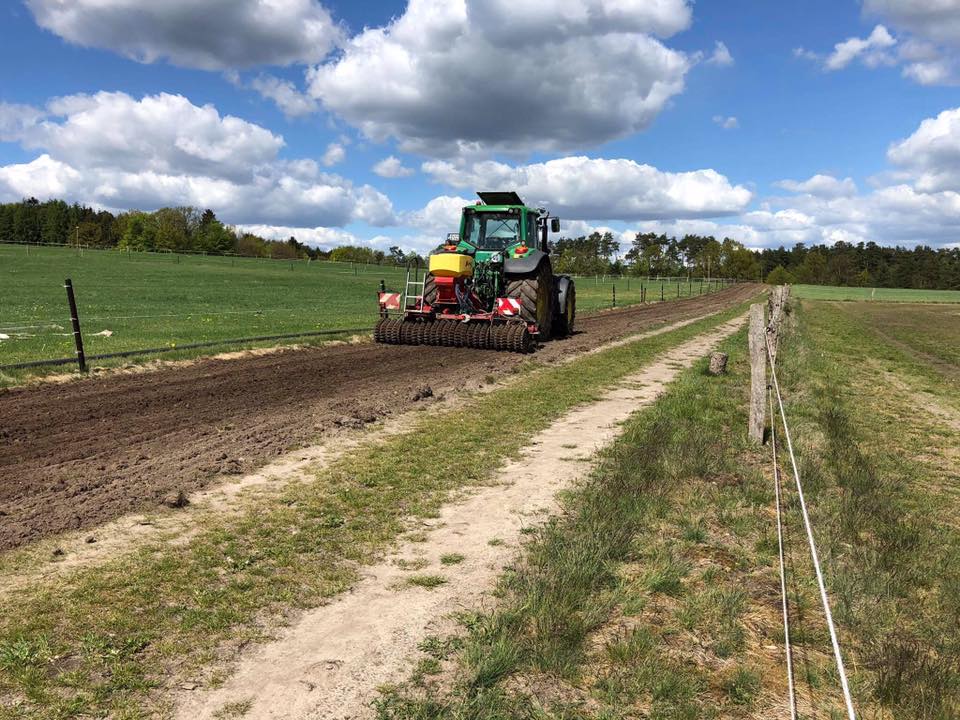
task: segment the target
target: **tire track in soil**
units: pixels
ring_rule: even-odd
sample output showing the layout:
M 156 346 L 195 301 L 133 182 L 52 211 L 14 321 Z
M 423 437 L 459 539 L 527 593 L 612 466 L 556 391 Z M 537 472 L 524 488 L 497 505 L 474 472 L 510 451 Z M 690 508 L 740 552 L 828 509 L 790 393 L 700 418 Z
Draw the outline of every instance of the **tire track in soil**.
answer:
M 428 383 L 437 395 L 476 386 L 478 378 L 509 373 L 526 359 L 522 356 L 467 349 L 359 344 L 300 349 L 229 360 L 205 359 L 187 367 L 166 368 L 146 373 L 109 375 L 62 384 L 0 390 L 0 552 L 64 531 L 90 528 L 130 512 L 153 508 L 175 491 L 191 492 L 213 484 L 218 476 L 243 474 L 343 426 L 356 427 L 413 408 L 416 389 Z M 592 349 L 603 343 L 666 324 L 718 312 L 758 294 L 761 286 L 744 284 L 705 296 L 599 313 L 578 319 L 578 332 L 570 338 L 548 343 L 532 357 L 549 364 Z

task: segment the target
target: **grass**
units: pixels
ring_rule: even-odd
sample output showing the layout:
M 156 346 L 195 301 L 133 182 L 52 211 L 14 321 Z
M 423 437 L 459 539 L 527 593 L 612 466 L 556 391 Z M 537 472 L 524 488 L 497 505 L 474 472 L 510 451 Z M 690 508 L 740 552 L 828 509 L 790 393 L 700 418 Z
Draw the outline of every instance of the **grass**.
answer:
M 453 492 L 490 481 L 496 469 L 560 414 L 595 397 L 598 392 L 670 348 L 745 311 L 742 306 L 669 332 L 591 355 L 567 365 L 528 369 L 523 380 L 472 400 L 463 408 L 421 419 L 407 433 L 361 447 L 316 474 L 315 480 L 290 486 L 273 497 L 260 497 L 241 513 L 212 516 L 196 534 L 173 544 L 155 543 L 102 566 L 80 570 L 11 595 L 0 618 L 0 657 L 11 658 L 0 666 L 0 694 L 21 704 L 17 717 L 58 718 L 109 714 L 130 719 L 151 714 L 156 698 L 155 690 L 180 677 L 202 678 L 217 665 L 224 645 L 259 639 L 293 609 L 312 607 L 353 584 L 359 565 L 379 560 L 397 538 L 413 529 L 414 519 L 434 515 Z M 495 444 L 488 442 L 505 424 L 517 430 Z
M 593 476 L 580 488 L 563 496 L 563 513 L 543 528 L 499 584 L 500 607 L 465 621 L 461 649 L 450 661 L 446 683 L 400 686 L 382 694 L 376 706 L 380 720 L 525 717 L 588 718 L 761 718 L 783 713 L 785 688 L 768 449 L 759 451 L 745 443 L 747 372 L 741 333 L 721 348 L 730 354 L 729 376 L 709 379 L 702 364 L 686 373 L 657 404 L 630 419 L 620 440 L 600 456 Z M 862 717 L 953 718 L 960 716 L 960 604 L 959 478 L 955 463 L 960 431 L 916 406 L 908 384 L 921 382 L 931 396 L 946 401 L 953 388 L 937 371 L 871 333 L 863 318 L 829 304 L 803 303 L 796 326 L 781 350 L 781 381 L 857 706 Z M 841 717 L 842 706 L 794 495 L 789 494 L 787 513 L 788 574 L 801 712 L 806 717 Z M 904 379 L 908 386 L 878 383 L 877 367 Z M 939 327 L 919 324 L 928 334 Z
M 907 355 L 922 372 L 932 372 L 954 383 L 954 388 L 960 390 L 956 383 L 960 378 L 960 308 L 948 305 L 904 305 L 861 303 L 852 303 L 841 306 L 838 310 L 876 339 L 882 347 L 876 347 L 878 357 L 895 359 Z
M 847 287 L 812 285 L 793 285 L 792 290 L 793 294 L 797 299 L 814 300 L 848 301 L 902 302 L 915 303 L 960 303 L 960 291 L 952 290 L 922 290 L 899 288 L 887 288 Z
M 447 583 L 447 579 L 442 576 L 433 574 L 426 574 L 422 575 L 413 575 L 406 579 L 405 584 L 409 586 L 421 587 L 427 589 L 433 589 Z
M 63 281 L 68 276 L 73 282 L 88 355 L 245 337 L 373 326 L 376 318 L 375 290 L 381 278 L 391 285 L 401 282 L 402 272 L 395 268 L 319 262 L 262 260 L 256 259 L 87 251 L 81 255 L 69 249 L 19 246 L 0 245 L 0 331 L 11 338 L 0 343 L 0 365 L 73 355 L 72 337 Z M 169 354 L 164 357 L 185 357 L 222 352 L 222 348 Z M 96 334 L 106 330 L 110 336 Z
M 383 694 L 377 706 L 380 718 L 480 718 L 521 717 L 618 718 L 640 715 L 659 718 L 717 716 L 711 708 L 725 706 L 749 707 L 758 691 L 755 672 L 727 675 L 722 658 L 744 650 L 747 643 L 743 617 L 747 598 L 740 588 L 762 586 L 762 579 L 749 575 L 754 553 L 747 548 L 734 576 L 724 577 L 703 559 L 716 555 L 716 548 L 702 548 L 712 507 L 734 523 L 754 514 L 766 497 L 756 486 L 754 502 L 740 506 L 741 485 L 717 481 L 738 470 L 737 449 L 742 449 L 728 413 L 737 415 L 744 379 L 742 332 L 722 349 L 730 353 L 730 376 L 708 379 L 702 365 L 687 373 L 656 405 L 628 420 L 623 437 L 602 455 L 594 475 L 582 488 L 563 496 L 563 512 L 536 533 L 521 561 L 501 579 L 502 604 L 495 612 L 470 618 L 453 686 L 405 687 Z M 686 661 L 682 653 L 705 648 L 720 648 L 716 671 Z M 693 503 L 701 523 L 684 523 Z
M 446 565 L 454 565 L 462 563 L 465 559 L 464 555 L 460 553 L 448 553 L 450 554 L 445 554 L 440 557 L 441 564 Z
M 79 251 L 64 248 L 0 245 L 0 335 L 0 365 L 44 359 L 74 357 L 74 348 L 63 282 L 69 276 L 74 283 L 86 354 L 93 355 L 148 348 L 173 348 L 187 344 L 257 336 L 372 327 L 376 320 L 375 292 L 381 279 L 392 289 L 401 290 L 406 271 L 398 268 L 337 263 L 132 253 L 104 250 Z M 584 277 L 577 284 L 578 311 L 586 313 L 611 306 L 614 280 Z M 277 340 L 164 353 L 167 359 L 198 357 L 229 349 L 277 345 Z M 641 282 L 624 280 L 616 283 L 618 306 L 640 302 Z M 665 285 L 665 300 L 677 299 L 677 287 L 683 297 L 711 289 L 695 284 Z M 104 366 L 143 361 L 147 358 L 99 361 L 94 364 Z M 23 375 L 22 371 L 5 381 L 9 382 Z M 30 373 L 51 372 L 37 368 Z

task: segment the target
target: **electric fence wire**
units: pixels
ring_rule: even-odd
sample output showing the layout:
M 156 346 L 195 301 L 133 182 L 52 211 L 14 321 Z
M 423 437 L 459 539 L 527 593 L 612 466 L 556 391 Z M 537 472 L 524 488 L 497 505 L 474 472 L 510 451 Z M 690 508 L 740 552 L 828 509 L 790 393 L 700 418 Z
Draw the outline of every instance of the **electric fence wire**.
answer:
M 298 312 L 303 308 L 288 307 L 284 308 L 272 308 L 264 309 L 209 311 L 202 309 L 187 313 L 171 313 L 110 316 L 82 316 L 83 322 L 114 320 L 170 318 L 189 319 L 200 316 L 252 315 L 263 315 L 282 312 Z M 44 327 L 50 327 L 64 320 L 45 320 L 33 325 L 13 326 L 8 326 L 0 322 L 0 330 L 11 330 Z
M 847 713 L 849 720 L 857 720 L 853 704 L 838 638 L 832 614 L 811 524 L 790 434 L 779 384 L 768 337 L 765 344 L 773 382 L 773 386 L 777 399 L 792 468 L 795 479 L 804 524 L 824 612 L 830 635 L 835 661 L 840 679 Z
M 797 720 L 796 694 L 793 667 L 793 657 L 790 633 L 789 616 L 787 597 L 785 556 L 783 532 L 781 479 L 777 455 L 777 447 L 772 387 L 768 387 L 768 398 L 771 421 L 771 443 L 775 492 L 777 532 L 778 540 L 781 601 L 784 632 L 784 641 L 791 720 Z

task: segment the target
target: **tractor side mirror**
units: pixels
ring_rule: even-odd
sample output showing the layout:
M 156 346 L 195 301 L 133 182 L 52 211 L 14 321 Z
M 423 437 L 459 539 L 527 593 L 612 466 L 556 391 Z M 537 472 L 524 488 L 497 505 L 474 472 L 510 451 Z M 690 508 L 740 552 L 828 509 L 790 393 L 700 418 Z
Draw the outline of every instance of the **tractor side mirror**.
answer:
M 552 217 L 550 220 L 550 231 L 556 233 L 560 232 L 560 219 L 556 217 Z

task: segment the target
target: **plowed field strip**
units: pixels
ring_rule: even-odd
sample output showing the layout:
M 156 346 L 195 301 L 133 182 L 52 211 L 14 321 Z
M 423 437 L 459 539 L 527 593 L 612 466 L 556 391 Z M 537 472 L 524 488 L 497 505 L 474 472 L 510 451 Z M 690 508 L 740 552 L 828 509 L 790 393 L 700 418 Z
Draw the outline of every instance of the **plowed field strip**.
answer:
M 188 492 L 208 485 L 219 473 L 251 470 L 292 448 L 309 442 L 340 422 L 362 423 L 412 407 L 412 391 L 426 382 L 437 392 L 454 391 L 485 377 L 513 371 L 525 359 L 520 356 L 465 349 L 363 345 L 346 345 L 289 351 L 234 360 L 204 360 L 190 366 L 133 375 L 113 375 L 79 382 L 0 391 L 0 552 L 58 532 L 95 526 L 125 513 L 156 505 L 163 496 L 180 489 Z M 578 319 L 578 333 L 569 339 L 548 344 L 534 356 L 540 362 L 554 362 L 624 336 L 685 319 L 707 315 L 734 306 L 759 291 L 757 285 L 743 285 L 705 296 L 596 314 Z

